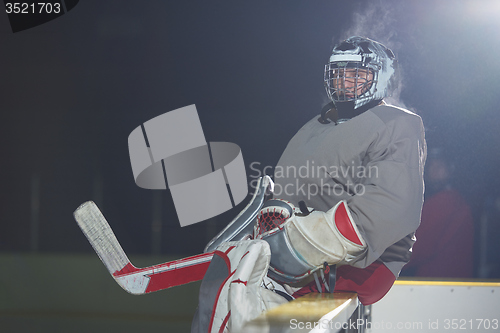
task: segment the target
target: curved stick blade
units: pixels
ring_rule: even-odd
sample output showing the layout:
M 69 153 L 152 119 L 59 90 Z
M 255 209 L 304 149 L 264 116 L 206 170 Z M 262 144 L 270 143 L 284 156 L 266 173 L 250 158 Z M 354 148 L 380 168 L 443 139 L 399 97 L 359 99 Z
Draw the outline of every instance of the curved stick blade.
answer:
M 107 221 L 95 203 L 91 201 L 88 201 L 79 206 L 74 213 L 74 217 L 82 231 L 85 235 L 103 263 L 112 275 L 116 272 L 121 270 L 130 263 L 130 261 L 123 250 Z

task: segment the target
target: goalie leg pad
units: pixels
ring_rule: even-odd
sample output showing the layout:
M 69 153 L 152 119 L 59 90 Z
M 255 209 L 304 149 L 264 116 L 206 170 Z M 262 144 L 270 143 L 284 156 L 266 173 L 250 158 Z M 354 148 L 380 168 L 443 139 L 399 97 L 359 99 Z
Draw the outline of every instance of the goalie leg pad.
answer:
M 268 309 L 287 302 L 285 298 L 261 286 L 268 269 L 270 260 L 270 252 L 269 245 L 261 240 L 246 240 L 248 241 L 227 242 L 218 247 L 200 288 L 199 305 L 192 324 L 191 333 L 208 332 L 212 333 L 221 332 L 239 332 L 246 323 L 255 318 Z
M 301 255 L 305 261 L 314 266 L 322 265 L 325 261 L 330 265 L 341 263 L 348 263 L 356 260 L 364 255 L 366 248 L 366 243 L 354 222 L 345 201 L 341 201 L 334 207 L 326 212 L 315 211 L 306 216 L 295 216 L 288 221 L 285 226 L 286 232 L 295 251 Z
M 335 225 L 338 231 L 349 241 L 362 247 L 364 244 L 360 237 L 359 231 L 354 223 L 351 215 L 347 208 L 347 204 L 342 200 L 339 204 L 334 207 L 334 213 Z

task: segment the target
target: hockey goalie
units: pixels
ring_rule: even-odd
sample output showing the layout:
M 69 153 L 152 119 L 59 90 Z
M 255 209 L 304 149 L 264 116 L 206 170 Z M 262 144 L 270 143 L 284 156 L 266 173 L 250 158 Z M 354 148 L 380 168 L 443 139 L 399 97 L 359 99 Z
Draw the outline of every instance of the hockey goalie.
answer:
M 308 293 L 342 291 L 356 292 L 361 303 L 367 305 L 377 302 L 389 291 L 403 266 L 409 261 L 415 232 L 419 224 L 423 200 L 423 170 L 426 154 L 426 147 L 422 122 L 419 116 L 407 110 L 387 104 L 384 100 L 395 88 L 396 59 L 392 51 L 380 43 L 364 37 L 351 37 L 335 46 L 324 73 L 325 86 L 331 103 L 299 130 L 288 144 L 275 169 L 274 181 L 282 190 L 278 199 L 267 200 L 259 210 L 254 222 L 237 226 L 232 223 L 207 246 L 206 251 L 216 251 L 201 285 L 198 310 L 193 320 L 192 332 L 238 332 L 249 321 L 268 309 Z
M 275 169 L 274 182 L 267 175 L 261 178 L 249 203 L 206 247 L 205 253 L 149 267 L 137 268 L 130 262 L 103 215 L 93 202 L 85 202 L 74 213 L 76 221 L 115 281 L 130 294 L 144 294 L 203 279 L 200 290 L 198 309 L 192 323 L 192 332 L 238 332 L 250 321 L 268 309 L 311 292 L 354 291 L 363 305 L 376 303 L 389 291 L 403 266 L 409 261 L 423 202 L 423 172 L 426 153 L 423 124 L 419 116 L 407 110 L 386 104 L 383 99 L 393 90 L 397 62 L 392 51 L 378 42 L 362 37 L 351 37 L 335 46 L 324 73 L 324 83 L 331 102 L 295 134 L 284 151 Z M 270 199 L 274 184 L 281 189 L 276 199 Z

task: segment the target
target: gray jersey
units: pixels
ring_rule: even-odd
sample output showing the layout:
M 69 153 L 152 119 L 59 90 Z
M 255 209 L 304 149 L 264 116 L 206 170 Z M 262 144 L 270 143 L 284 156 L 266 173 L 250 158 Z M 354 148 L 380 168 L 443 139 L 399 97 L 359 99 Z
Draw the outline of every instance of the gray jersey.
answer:
M 345 122 L 338 124 L 321 124 L 316 117 L 304 125 L 289 142 L 275 169 L 275 197 L 287 200 L 298 206 L 298 201 L 305 201 L 306 205 L 318 210 L 327 211 L 341 200 L 346 200 L 354 221 L 367 243 L 368 249 L 366 256 L 350 264 L 361 269 L 378 260 L 382 261 L 397 277 L 403 266 L 409 259 L 414 241 L 414 233 L 419 225 L 423 200 L 423 171 L 426 153 L 423 125 L 420 116 L 403 109 L 386 105 L 379 105 Z

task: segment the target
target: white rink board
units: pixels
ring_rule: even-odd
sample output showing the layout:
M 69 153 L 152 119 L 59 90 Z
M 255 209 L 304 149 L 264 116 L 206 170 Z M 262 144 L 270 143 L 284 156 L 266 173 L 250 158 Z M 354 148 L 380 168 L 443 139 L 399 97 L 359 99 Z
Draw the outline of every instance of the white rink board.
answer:
M 372 333 L 391 332 L 500 332 L 500 283 L 468 282 L 411 281 L 398 281 L 383 299 L 372 306 L 371 326 L 368 327 L 367 332 Z

